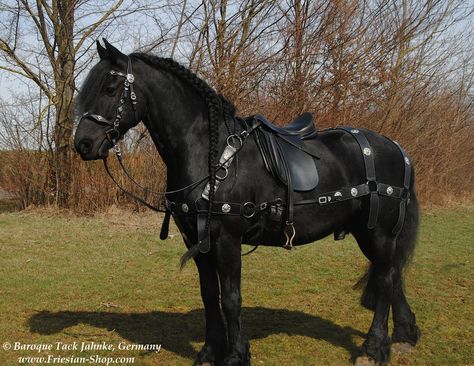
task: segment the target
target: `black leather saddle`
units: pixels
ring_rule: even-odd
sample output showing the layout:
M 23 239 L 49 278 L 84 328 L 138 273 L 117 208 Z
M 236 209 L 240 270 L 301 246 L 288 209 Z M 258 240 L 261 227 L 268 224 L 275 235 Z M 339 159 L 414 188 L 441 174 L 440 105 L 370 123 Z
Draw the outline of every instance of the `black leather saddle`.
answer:
M 299 116 L 293 121 L 288 124 L 284 127 L 280 127 L 275 125 L 269 121 L 264 117 L 260 115 L 256 115 L 255 118 L 260 122 L 268 129 L 279 135 L 290 136 L 297 136 L 303 140 L 314 139 L 317 135 L 317 131 L 313 120 L 312 113 L 306 112 Z
M 254 135 L 266 168 L 274 177 L 285 185 L 287 193 L 285 209 L 286 213 L 286 219 L 283 232 L 286 238 L 284 248 L 289 249 L 293 248 L 293 241 L 296 235 L 293 219 L 293 211 L 294 207 L 293 196 L 294 191 L 311 191 L 317 186 L 319 179 L 315 161 L 318 157 L 308 150 L 305 141 L 317 137 L 317 131 L 310 113 L 304 113 L 285 127 L 277 127 L 259 114 L 246 120 L 255 131 Z
M 259 123 L 261 127 L 257 129 L 256 138 L 261 154 L 267 170 L 277 179 L 294 191 L 311 191 L 317 186 L 319 179 L 314 159 L 318 157 L 307 150 L 304 140 L 308 140 L 317 137 L 317 131 L 310 113 L 304 113 L 285 127 L 278 127 L 259 115 L 254 116 L 255 123 Z

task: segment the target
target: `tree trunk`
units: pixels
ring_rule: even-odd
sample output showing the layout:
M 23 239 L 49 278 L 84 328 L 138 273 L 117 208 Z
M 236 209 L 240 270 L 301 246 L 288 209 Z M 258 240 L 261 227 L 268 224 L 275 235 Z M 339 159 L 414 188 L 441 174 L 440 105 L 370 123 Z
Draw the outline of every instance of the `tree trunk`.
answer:
M 58 2 L 57 11 L 57 23 L 55 29 L 55 35 L 57 43 L 57 56 L 55 66 L 55 79 L 56 93 L 54 103 L 56 111 L 56 117 L 54 135 L 55 150 L 54 151 L 54 163 L 52 172 L 55 196 L 55 204 L 61 207 L 67 207 L 69 203 L 69 199 L 71 191 L 72 161 L 72 151 L 73 147 L 72 138 L 74 119 L 74 103 L 73 99 L 75 88 L 74 76 L 75 58 L 75 53 L 73 41 L 74 13 L 74 1 L 64 1 Z

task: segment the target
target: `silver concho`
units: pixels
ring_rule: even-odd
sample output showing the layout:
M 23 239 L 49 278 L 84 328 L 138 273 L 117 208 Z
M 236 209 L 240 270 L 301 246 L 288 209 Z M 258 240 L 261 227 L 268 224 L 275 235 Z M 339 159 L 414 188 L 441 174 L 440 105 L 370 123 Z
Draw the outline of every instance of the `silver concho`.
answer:
M 343 194 L 339 191 L 338 191 L 334 193 L 334 197 L 341 197 L 342 195 Z
M 410 165 L 410 162 L 408 158 L 409 157 L 405 157 L 404 159 L 406 164 L 409 165 Z
M 366 148 L 363 149 L 363 151 L 364 155 L 369 156 L 371 155 L 371 149 L 370 149 L 366 147 Z
M 386 192 L 388 195 L 392 195 L 393 193 L 393 189 L 390 185 L 388 188 L 387 186 Z
M 134 83 L 134 75 L 132 74 L 127 74 L 126 79 L 127 77 L 127 81 L 131 84 L 132 83 Z
M 231 206 L 229 204 L 225 203 L 226 204 L 223 204 L 221 209 L 223 213 L 229 213 L 231 209 Z
M 359 130 L 357 129 L 353 129 L 351 130 L 350 131 L 350 132 L 355 134 L 359 133 Z
M 181 206 L 181 210 L 185 213 L 189 212 L 189 206 L 185 203 L 184 202 Z
M 350 192 L 352 193 L 350 194 L 354 197 L 357 196 L 358 192 L 359 191 L 355 188 L 352 188 Z

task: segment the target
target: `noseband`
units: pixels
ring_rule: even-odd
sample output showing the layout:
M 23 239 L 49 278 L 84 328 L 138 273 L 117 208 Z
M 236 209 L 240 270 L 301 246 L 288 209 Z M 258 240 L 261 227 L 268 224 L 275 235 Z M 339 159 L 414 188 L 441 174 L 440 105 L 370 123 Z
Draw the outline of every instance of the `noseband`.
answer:
M 133 74 L 131 59 L 128 56 L 127 74 L 113 70 L 108 71 L 110 75 L 116 76 L 124 78 L 124 87 L 116 111 L 115 119 L 112 121 L 98 114 L 94 114 L 90 112 L 86 112 L 82 115 L 80 120 L 87 118 L 100 125 L 105 125 L 110 127 L 105 132 L 107 140 L 113 145 L 115 152 L 119 158 L 121 155 L 120 149 L 117 143 L 121 135 L 119 130 L 119 126 L 123 115 L 125 104 L 128 98 L 130 99 L 136 123 L 138 122 L 137 109 L 136 111 L 137 98 L 134 89 L 134 84 L 135 78 Z

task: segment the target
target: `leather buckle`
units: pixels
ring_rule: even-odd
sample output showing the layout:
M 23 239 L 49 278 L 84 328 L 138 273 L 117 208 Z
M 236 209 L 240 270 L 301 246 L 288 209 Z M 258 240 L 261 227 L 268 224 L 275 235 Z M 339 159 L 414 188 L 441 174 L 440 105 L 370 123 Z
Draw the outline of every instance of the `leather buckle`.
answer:
M 322 196 L 318 197 L 318 203 L 321 205 L 327 204 L 328 202 L 328 197 L 326 196 Z
M 167 200 L 165 201 L 165 205 L 169 212 L 172 212 L 170 213 L 174 214 L 174 211 L 176 207 L 176 202 Z
M 369 180 L 371 181 L 367 181 L 367 185 L 370 193 L 378 192 L 378 183 L 374 180 Z

